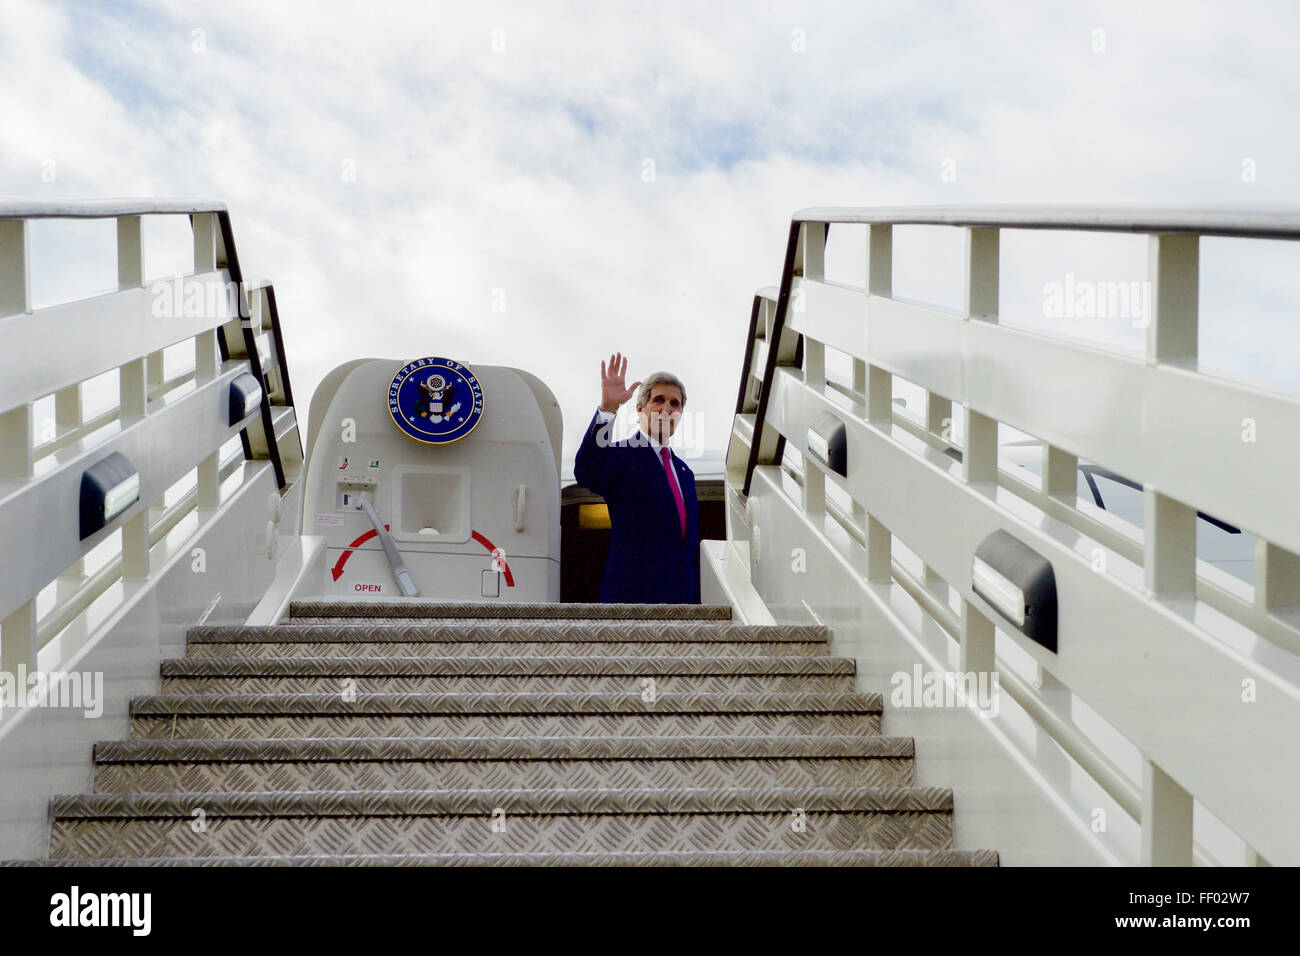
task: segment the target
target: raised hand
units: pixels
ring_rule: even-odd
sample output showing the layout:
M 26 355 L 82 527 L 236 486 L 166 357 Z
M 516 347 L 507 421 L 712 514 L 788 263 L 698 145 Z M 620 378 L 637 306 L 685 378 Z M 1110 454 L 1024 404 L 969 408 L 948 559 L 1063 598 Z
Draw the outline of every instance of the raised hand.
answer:
M 624 386 L 627 359 L 618 352 L 610 357 L 608 365 L 602 360 L 601 367 L 601 378 L 602 386 L 600 408 L 605 411 L 614 412 L 634 393 L 641 382 L 637 381 L 629 387 Z

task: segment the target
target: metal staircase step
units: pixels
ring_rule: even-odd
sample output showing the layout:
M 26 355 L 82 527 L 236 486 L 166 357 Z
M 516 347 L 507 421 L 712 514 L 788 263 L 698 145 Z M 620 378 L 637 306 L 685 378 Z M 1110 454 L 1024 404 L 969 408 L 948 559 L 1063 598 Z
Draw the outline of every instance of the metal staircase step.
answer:
M 131 702 L 131 715 L 313 715 L 317 714 L 380 715 L 637 714 L 726 713 L 880 713 L 882 705 L 881 695 L 850 693 L 666 694 L 649 701 L 634 693 L 578 693 L 358 694 L 352 699 L 340 693 L 310 694 L 174 694 L 141 696 Z
M 356 694 L 355 699 L 335 694 L 170 694 L 139 697 L 131 702 L 132 727 L 137 737 L 427 736 L 462 735 L 481 736 L 635 734 L 722 734 L 752 732 L 727 729 L 739 726 L 772 728 L 771 733 L 802 732 L 849 733 L 878 732 L 881 696 L 851 693 L 665 694 L 648 703 L 637 693 L 595 694 L 550 693 L 440 694 Z
M 360 693 L 424 692 L 429 693 L 551 692 L 640 693 L 652 686 L 657 693 L 748 693 L 813 691 L 852 692 L 856 667 L 851 659 L 792 655 L 770 656 L 698 656 L 685 658 L 551 655 L 543 657 L 416 657 L 182 658 L 162 662 L 162 693 L 338 693 L 345 687 Z
M 173 793 L 246 791 L 597 788 L 781 787 L 811 786 L 864 787 L 911 786 L 914 748 L 911 739 L 868 735 L 827 737 L 594 737 L 282 739 L 104 742 L 95 746 L 95 791 L 101 793 Z
M 185 656 L 161 664 L 162 692 L 130 702 L 130 740 L 95 745 L 93 794 L 52 799 L 51 861 L 120 865 L 739 865 L 990 866 L 998 863 L 996 853 L 954 849 L 950 790 L 915 786 L 913 741 L 881 735 L 882 697 L 855 692 L 855 661 L 830 656 L 830 630 L 820 625 L 747 625 L 731 619 L 730 608 L 695 605 L 541 605 L 320 599 L 292 601 L 288 622 L 270 626 L 191 626 Z
M 594 676 L 742 675 L 853 676 L 857 668 L 852 658 L 812 657 L 792 655 L 705 656 L 681 657 L 566 655 L 490 657 L 429 655 L 417 657 L 356 656 L 343 659 L 324 657 L 274 658 L 252 659 L 233 657 L 200 659 L 178 658 L 162 661 L 162 678 L 328 676 Z
M 289 854 L 552 852 L 850 849 L 923 850 L 952 849 L 952 792 L 942 788 L 798 788 L 448 790 L 92 795 L 55 796 L 52 801 L 51 857 L 58 858 Z
M 744 736 L 444 737 L 247 739 L 213 740 L 106 741 L 95 744 L 94 757 L 100 763 L 163 763 L 181 760 L 197 762 L 246 761 L 288 762 L 311 761 L 389 761 L 400 760 L 483 761 L 615 759 L 636 760 L 754 759 L 783 758 L 797 759 L 911 757 L 915 751 L 911 738 L 874 735 L 795 736 L 748 735 Z
M 153 714 L 134 714 L 131 719 L 132 739 L 210 739 L 376 737 L 408 736 L 412 737 L 631 736 L 731 736 L 752 734 L 833 736 L 847 734 L 879 734 L 880 712 L 706 713 L 508 714 L 296 714 L 230 715 L 182 714 L 166 711 Z
M 187 642 L 191 644 L 208 643 L 399 643 L 412 644 L 435 643 L 561 642 L 716 643 L 802 643 L 830 641 L 827 627 L 816 625 L 749 625 L 715 621 L 611 621 L 595 620 L 523 621 L 477 621 L 436 624 L 365 620 L 347 624 L 288 624 L 255 626 L 201 625 L 187 629 Z
M 605 641 L 601 642 L 544 640 L 500 642 L 448 642 L 432 641 L 420 643 L 374 642 L 369 641 L 312 643 L 243 642 L 225 643 L 216 640 L 187 644 L 186 658 L 370 657 L 475 657 L 618 656 L 667 658 L 702 656 L 722 656 L 742 658 L 752 655 L 767 656 L 829 656 L 829 643 L 820 639 L 810 641 L 711 643 L 707 642 Z
M 643 681 L 653 680 L 657 693 L 737 693 L 850 692 L 854 686 L 853 675 L 656 675 L 649 671 L 642 677 L 606 675 L 477 676 L 473 675 L 303 676 L 164 678 L 162 693 L 289 694 L 322 693 L 338 695 L 343 684 L 357 693 L 375 694 L 396 693 L 561 693 L 640 694 Z
M 384 600 L 315 599 L 291 601 L 289 611 L 290 619 L 317 618 L 523 618 L 532 620 L 563 619 L 647 620 L 652 619 L 702 620 L 729 620 L 733 617 L 730 605 L 584 603 L 549 603 L 503 602 L 499 603 L 443 602 L 414 599 Z
M 309 855 L 158 857 L 147 860 L 150 866 L 549 866 L 790 866 L 929 867 L 993 867 L 999 864 L 997 851 L 983 850 L 764 850 L 520 853 L 473 853 Z M 139 866 L 142 860 L 132 857 L 26 861 L 5 861 L 2 865 L 71 866 Z

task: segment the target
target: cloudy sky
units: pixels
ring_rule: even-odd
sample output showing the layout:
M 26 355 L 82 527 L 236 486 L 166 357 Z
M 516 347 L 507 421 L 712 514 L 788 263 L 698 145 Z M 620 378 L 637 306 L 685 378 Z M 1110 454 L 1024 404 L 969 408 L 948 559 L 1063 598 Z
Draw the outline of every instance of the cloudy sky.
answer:
M 598 399 L 600 360 L 617 349 L 630 357 L 629 380 L 666 367 L 687 381 L 692 440 L 703 449 L 722 449 L 730 428 L 752 292 L 777 280 L 790 213 L 804 206 L 1006 202 L 1289 203 L 1300 200 L 1296 38 L 1300 9 L 1283 2 L 568 3 L 358 3 L 209 0 L 98 4 L 0 0 L 0 194 L 18 197 L 205 197 L 228 203 L 245 271 L 275 280 L 300 417 L 317 382 L 333 366 L 361 355 L 405 359 L 431 354 L 532 370 L 551 385 L 564 410 L 568 460 Z M 1204 241 L 1202 356 L 1208 363 L 1300 388 L 1296 251 L 1283 244 Z M 1048 238 L 1020 233 L 1004 238 L 1004 318 L 1133 348 L 1142 338 L 1123 321 L 1055 320 L 1043 310 L 1043 283 L 1066 277 L 1141 281 L 1146 245 L 1133 237 Z M 33 237 L 37 304 L 105 288 L 114 281 L 111 225 L 39 223 Z M 961 246 L 955 231 L 898 230 L 896 292 L 956 306 Z M 831 275 L 853 282 L 862 244 L 848 234 L 830 249 Z M 163 251 L 149 260 L 151 275 L 171 274 L 178 264 Z M 158 227 L 149 236 L 159 248 L 184 235 Z

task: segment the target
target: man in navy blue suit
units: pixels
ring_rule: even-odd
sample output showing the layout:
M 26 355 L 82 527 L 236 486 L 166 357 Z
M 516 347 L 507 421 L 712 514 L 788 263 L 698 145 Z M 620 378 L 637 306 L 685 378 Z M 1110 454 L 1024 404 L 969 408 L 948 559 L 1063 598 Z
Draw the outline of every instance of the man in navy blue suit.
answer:
M 670 373 L 657 372 L 630 387 L 624 387 L 627 359 L 617 353 L 601 364 L 602 398 L 575 457 L 574 474 L 580 484 L 605 498 L 611 521 L 611 546 L 600 590 L 601 602 L 656 603 L 700 603 L 699 541 L 698 510 L 693 471 L 666 446 L 683 412 L 686 400 L 684 385 Z M 633 437 L 615 442 L 610 439 L 611 424 L 619 407 L 641 386 L 636 405 L 641 430 Z

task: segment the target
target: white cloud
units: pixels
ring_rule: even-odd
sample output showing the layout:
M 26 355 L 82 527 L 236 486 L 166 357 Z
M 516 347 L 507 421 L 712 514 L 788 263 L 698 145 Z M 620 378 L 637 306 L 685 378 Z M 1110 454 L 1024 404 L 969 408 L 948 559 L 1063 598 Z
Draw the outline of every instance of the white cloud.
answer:
M 170 1 L 129 15 L 15 0 L 0 7 L 0 192 L 24 196 L 197 195 L 229 203 L 245 269 L 275 280 L 300 414 L 323 373 L 353 356 L 442 354 L 471 363 L 523 366 L 549 382 L 565 411 L 567 457 L 597 400 L 599 360 L 616 350 L 631 356 L 631 381 L 663 366 L 684 377 L 708 448 L 726 445 L 752 291 L 777 279 L 790 212 L 802 206 L 993 201 L 1281 201 L 1298 197 L 1292 162 L 1300 150 L 1291 116 L 1299 70 L 1288 46 L 1300 16 L 1285 4 L 746 4 L 609 4 L 387 5 Z M 1236 366 L 1285 377 L 1300 357 L 1289 319 L 1298 296 L 1288 279 L 1270 278 L 1253 315 L 1256 335 L 1223 332 L 1242 317 L 1205 315 L 1206 342 Z M 1258 182 L 1240 181 L 1244 157 L 1258 162 Z M 957 161 L 957 183 L 939 180 L 944 158 Z M 508 312 L 490 311 L 493 289 L 505 290 Z M 45 159 L 57 162 L 57 181 L 40 181 Z M 643 159 L 655 160 L 656 182 L 642 181 Z M 792 50 L 793 30 L 804 30 L 807 53 Z M 1105 52 L 1093 52 L 1094 29 L 1105 30 Z M 494 29 L 504 29 L 505 52 L 493 52 Z M 204 30 L 205 52 L 194 52 L 194 30 Z M 354 163 L 356 182 L 343 181 L 344 163 Z

